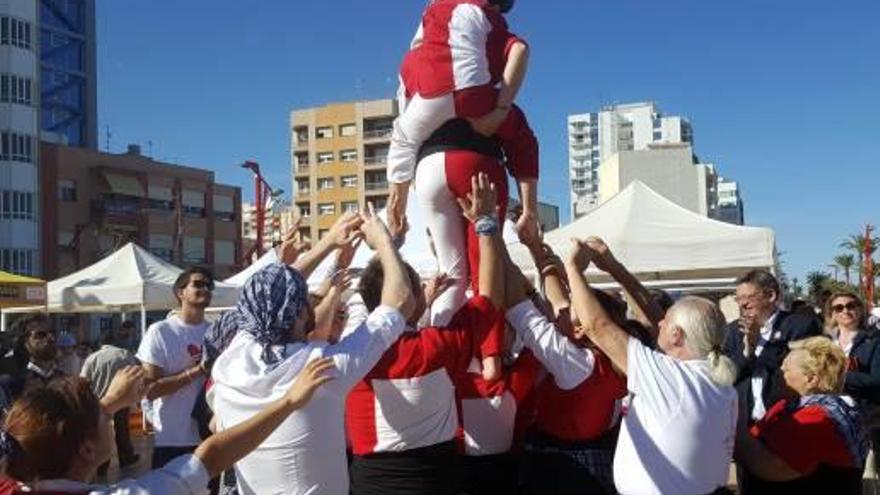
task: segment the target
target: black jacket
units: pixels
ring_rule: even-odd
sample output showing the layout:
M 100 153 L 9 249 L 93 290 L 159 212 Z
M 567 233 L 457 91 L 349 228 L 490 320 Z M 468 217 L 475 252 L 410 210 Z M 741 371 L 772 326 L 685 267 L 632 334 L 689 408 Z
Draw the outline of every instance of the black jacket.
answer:
M 751 377 L 756 376 L 764 377 L 762 395 L 765 406 L 769 408 L 774 403 L 771 396 L 780 378 L 778 371 L 788 351 L 788 343 L 821 334 L 821 327 L 817 318 L 781 310 L 774 323 L 770 341 L 765 344 L 760 356 L 743 357 L 743 339 L 736 320 L 729 325 L 722 350 L 725 355 L 734 361 L 738 368 L 737 379 L 735 383 L 740 401 L 745 401 L 748 411 L 753 410 L 754 400 L 751 391 Z
M 848 370 L 845 378 L 844 391 L 865 406 L 880 404 L 880 333 L 873 331 L 867 331 L 863 330 L 858 333 L 853 342 L 849 357 Z

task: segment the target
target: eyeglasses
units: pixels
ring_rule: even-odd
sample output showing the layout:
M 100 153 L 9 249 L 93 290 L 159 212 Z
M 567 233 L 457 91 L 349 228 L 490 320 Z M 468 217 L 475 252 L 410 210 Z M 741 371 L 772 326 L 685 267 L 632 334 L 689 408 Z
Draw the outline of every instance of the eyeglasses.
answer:
M 849 302 L 845 304 L 836 304 L 832 306 L 832 311 L 835 313 L 840 313 L 845 309 L 852 312 L 860 308 L 859 304 L 853 302 Z

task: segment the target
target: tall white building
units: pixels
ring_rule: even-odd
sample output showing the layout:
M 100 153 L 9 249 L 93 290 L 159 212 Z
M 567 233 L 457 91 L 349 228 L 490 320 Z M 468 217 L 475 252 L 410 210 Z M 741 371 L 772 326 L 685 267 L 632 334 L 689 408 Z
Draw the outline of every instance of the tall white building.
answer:
M 39 112 L 40 92 L 39 88 L 40 66 L 37 1 L 0 0 L 0 270 L 24 274 L 40 274 L 39 186 L 39 143 L 40 129 Z
M 608 106 L 597 113 L 576 114 L 568 116 L 569 148 L 569 162 L 571 186 L 571 218 L 579 217 L 599 205 L 599 165 L 620 151 L 646 151 L 650 145 L 663 144 L 694 143 L 690 123 L 684 118 L 676 116 L 663 116 L 654 103 L 647 102 Z
M 717 185 L 717 194 L 718 198 L 717 205 L 716 218 L 726 222 L 741 225 L 744 223 L 744 207 L 737 182 L 719 177 Z

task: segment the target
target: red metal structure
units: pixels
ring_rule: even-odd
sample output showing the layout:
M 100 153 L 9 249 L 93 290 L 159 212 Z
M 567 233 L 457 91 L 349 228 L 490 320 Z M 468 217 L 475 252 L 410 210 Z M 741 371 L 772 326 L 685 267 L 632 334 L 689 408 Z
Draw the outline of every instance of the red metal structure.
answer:
M 244 253 L 242 265 L 248 265 L 254 254 L 258 257 L 264 255 L 264 248 L 265 224 L 267 205 L 275 193 L 271 187 L 266 181 L 261 174 L 259 164 L 253 161 L 246 161 L 241 167 L 251 170 L 254 176 L 254 200 L 256 215 L 255 221 L 256 239 L 255 245 L 248 252 Z
M 867 224 L 865 235 L 865 251 L 863 255 L 864 263 L 864 281 L 863 283 L 865 299 L 868 311 L 873 310 L 874 294 L 874 266 L 872 256 L 873 247 L 872 244 L 872 235 L 873 227 Z

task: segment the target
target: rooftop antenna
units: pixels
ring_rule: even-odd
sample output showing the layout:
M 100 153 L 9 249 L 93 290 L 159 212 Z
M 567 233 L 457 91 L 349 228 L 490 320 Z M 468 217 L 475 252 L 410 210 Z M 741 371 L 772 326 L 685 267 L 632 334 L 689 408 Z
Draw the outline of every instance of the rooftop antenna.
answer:
M 152 140 L 148 140 L 147 142 L 148 150 L 148 156 L 151 157 L 153 156 L 153 142 Z
M 112 134 L 109 125 L 105 125 L 105 151 L 109 153 L 110 151 L 110 146 L 111 138 Z

